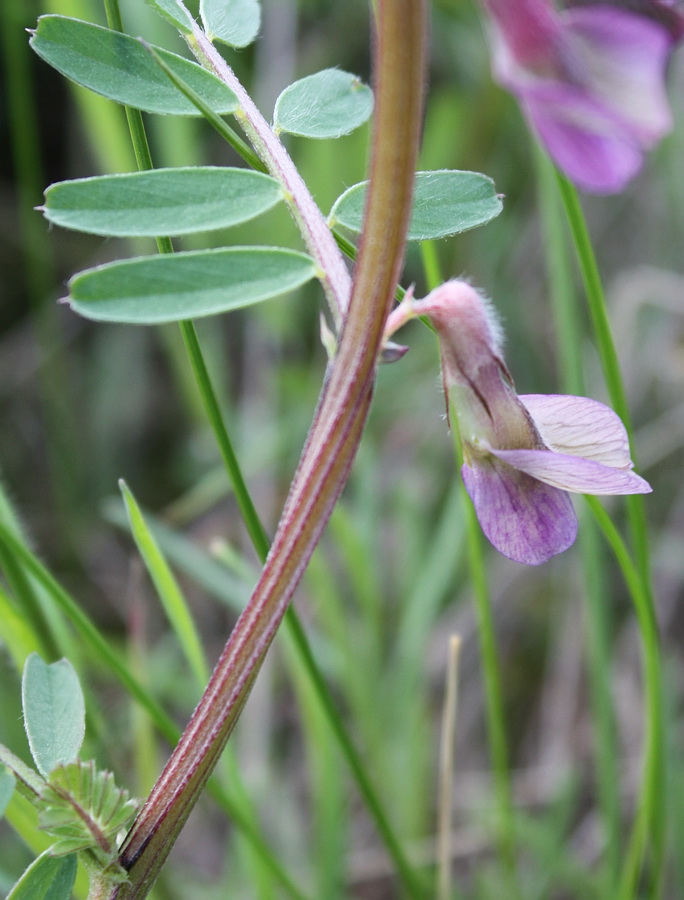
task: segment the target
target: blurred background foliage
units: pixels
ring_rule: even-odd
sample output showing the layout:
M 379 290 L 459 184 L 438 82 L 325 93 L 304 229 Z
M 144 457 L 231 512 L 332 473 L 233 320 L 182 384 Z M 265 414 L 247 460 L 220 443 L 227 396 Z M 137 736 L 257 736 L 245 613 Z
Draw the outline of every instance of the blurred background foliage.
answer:
M 151 242 L 121 242 L 49 228 L 35 208 L 49 182 L 135 168 L 122 109 L 76 88 L 30 53 L 26 31 L 42 13 L 57 12 L 104 24 L 101 0 L 4 0 L 0 7 L 0 468 L 3 484 L 39 554 L 175 718 L 183 725 L 198 695 L 124 527 L 116 480 L 124 477 L 142 505 L 183 540 L 168 548 L 213 662 L 258 569 L 191 379 L 177 329 L 93 325 L 58 303 L 75 271 L 123 256 L 155 251 Z M 398 831 L 420 863 L 434 860 L 436 768 L 448 636 L 457 631 L 463 639 L 457 731 L 453 850 L 457 897 L 501 898 L 501 867 L 493 850 L 493 817 L 477 638 L 464 550 L 464 520 L 452 446 L 446 431 L 435 340 L 416 323 L 402 335 L 411 350 L 400 363 L 382 368 L 367 433 L 347 489 L 296 601 L 323 669 Z M 655 486 L 649 508 L 658 606 L 666 652 L 671 842 L 667 897 L 684 897 L 682 711 L 684 680 L 682 658 L 684 359 L 684 184 L 684 57 L 679 53 L 670 72 L 676 127 L 626 193 L 611 199 L 586 199 L 585 207 L 610 298 L 612 319 L 636 427 L 640 471 Z M 529 570 L 486 552 L 506 699 L 525 898 L 602 898 L 603 834 L 597 811 L 597 771 L 580 564 L 576 548 L 538 570 Z M 444 276 L 466 275 L 494 299 L 507 331 L 507 361 L 521 392 L 560 392 L 558 357 L 549 304 L 533 147 L 514 101 L 491 82 L 486 44 L 475 4 L 438 0 L 432 4 L 432 67 L 421 168 L 470 168 L 490 175 L 505 198 L 504 213 L 489 225 L 436 246 Z M 267 837 L 309 897 L 399 897 L 388 863 L 300 673 L 277 641 L 233 739 L 244 781 Z M 313 412 L 326 361 L 318 337 L 320 290 L 313 285 L 250 311 L 197 323 L 256 505 L 272 534 Z M 256 45 L 228 57 L 264 112 L 293 79 L 332 65 L 369 77 L 369 9 L 364 0 L 263 0 L 264 26 Z M 195 812 L 155 893 L 159 900 L 282 896 L 268 874 L 210 800 Z M 609 679 L 619 754 L 613 761 L 623 813 L 628 817 L 638 781 L 642 730 L 639 652 L 634 620 L 619 574 L 602 546 Z M 77 665 L 91 695 L 90 752 L 141 794 L 148 789 L 169 749 L 87 652 Z M 366 128 L 335 142 L 285 140 L 324 212 L 346 187 L 364 178 L 369 136 Z M 198 119 L 146 118 L 156 165 L 238 164 L 231 151 Z M 177 240 L 177 248 L 270 242 L 299 248 L 299 236 L 282 208 L 227 233 Z M 23 753 L 18 674 L 11 658 L 0 649 L 0 740 Z M 182 42 L 139 0 L 121 1 L 128 32 L 183 53 Z M 0 827 L 0 891 L 6 890 L 30 858 L 29 850 L 4 823 Z M 584 348 L 588 394 L 606 400 L 594 349 L 589 340 Z M 410 247 L 403 284 L 426 290 L 419 249 Z

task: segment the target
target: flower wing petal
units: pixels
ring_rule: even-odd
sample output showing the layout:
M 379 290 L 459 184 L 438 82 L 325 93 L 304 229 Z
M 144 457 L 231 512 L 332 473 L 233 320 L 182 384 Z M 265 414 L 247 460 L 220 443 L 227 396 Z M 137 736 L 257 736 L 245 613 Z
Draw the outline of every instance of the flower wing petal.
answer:
M 618 193 L 637 174 L 643 164 L 643 152 L 634 139 L 607 114 L 603 103 L 588 99 L 581 88 L 559 84 L 552 89 L 536 90 L 519 95 L 523 108 L 553 160 L 577 186 L 586 191 L 599 194 Z
M 665 87 L 665 68 L 673 43 L 670 33 L 661 24 L 637 14 L 610 6 L 593 4 L 567 10 L 563 15 L 568 34 L 574 41 L 579 64 L 585 69 L 586 84 L 591 84 L 591 93 L 606 103 L 607 108 L 623 121 L 625 128 L 643 148 L 648 148 L 672 128 L 672 118 Z
M 665 69 L 672 47 L 672 37 L 661 24 L 639 15 L 609 6 L 593 4 L 569 9 L 559 17 L 562 27 L 559 39 L 549 51 L 546 74 L 513 70 L 505 84 L 517 94 L 525 111 L 554 160 L 577 185 L 590 192 L 613 193 L 622 189 L 641 167 L 644 153 L 672 128 L 672 118 L 665 87 Z
M 560 453 L 594 460 L 608 466 L 623 469 L 632 469 L 627 431 L 617 414 L 604 404 L 588 398 L 564 395 L 549 395 L 531 394 L 519 395 L 519 399 L 530 413 L 546 445 Z
M 538 480 L 561 490 L 596 495 L 647 493 L 652 490 L 649 484 L 642 478 L 633 472 L 622 469 L 617 469 L 592 460 L 546 450 L 501 450 L 489 448 L 489 452 L 501 461 Z
M 572 545 L 576 537 L 577 521 L 571 501 L 566 494 L 492 458 L 478 461 L 472 466 L 465 464 L 461 470 L 466 489 L 473 503 L 481 526 L 486 536 L 498 551 L 512 560 L 529 565 L 539 565 Z

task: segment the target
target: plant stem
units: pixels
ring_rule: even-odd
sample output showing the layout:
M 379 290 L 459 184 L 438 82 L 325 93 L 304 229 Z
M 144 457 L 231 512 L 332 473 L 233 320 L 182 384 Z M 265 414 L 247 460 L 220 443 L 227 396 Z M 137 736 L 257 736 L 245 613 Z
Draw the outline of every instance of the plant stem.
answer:
M 366 772 L 363 762 L 336 708 L 335 701 L 316 663 L 305 632 L 293 608 L 288 608 L 284 623 L 287 635 L 304 666 L 315 693 L 382 839 L 398 870 L 405 879 L 410 879 L 411 868 Z M 263 565 L 269 552 L 270 542 L 250 495 L 220 409 L 202 352 L 197 333 L 192 321 L 180 322 L 180 327 L 200 395 L 214 434 L 244 522 L 256 553 Z M 137 110 L 131 110 L 129 122 L 137 160 L 142 169 L 152 168 L 152 161 L 141 116 Z M 159 238 L 158 245 L 160 253 L 173 252 L 171 242 L 166 238 Z M 214 116 L 218 121 L 212 123 L 223 136 L 228 128 L 220 117 Z M 264 170 L 257 157 L 243 153 L 247 161 L 257 168 Z M 122 21 L 113 17 L 109 23 L 117 27 Z M 176 82 L 179 89 L 188 91 L 187 87 Z M 204 115 L 212 112 L 202 107 Z M 112 5 L 116 5 L 116 0 L 107 0 Z M 163 66 L 163 62 L 155 54 L 155 58 Z M 173 74 L 169 69 L 167 73 L 173 79 Z M 229 140 L 233 145 L 234 133 Z
M 626 498 L 630 529 L 641 585 L 639 601 L 633 596 L 643 646 L 646 699 L 645 706 L 645 732 L 644 767 L 636 817 L 628 849 L 628 864 L 624 869 L 619 898 L 626 900 L 634 895 L 646 846 L 651 845 L 651 900 L 657 900 L 662 887 L 663 867 L 666 843 L 666 828 L 663 814 L 666 778 L 662 700 L 662 668 L 658 628 L 654 600 L 652 593 L 647 523 L 642 495 L 633 495 Z M 600 274 L 576 190 L 565 177 L 557 173 L 558 183 L 579 262 L 604 375 L 613 406 L 623 421 L 631 440 L 632 428 L 617 355 L 612 336 Z
M 606 894 L 615 894 L 619 873 L 622 836 L 618 771 L 617 766 L 618 750 L 611 681 L 610 650 L 610 606 L 606 601 L 606 589 L 603 571 L 603 555 L 593 521 L 582 521 L 579 537 L 579 547 L 584 577 L 587 655 L 596 750 L 596 774 L 599 804 L 605 830 Z M 571 394 L 585 395 L 582 357 L 583 335 L 573 281 L 563 211 L 556 185 L 554 167 L 538 147 L 537 164 L 551 303 L 555 324 L 555 335 L 559 348 L 561 379 L 564 390 Z
M 613 407 L 622 420 L 630 437 L 632 459 L 636 462 L 636 455 L 633 444 L 631 417 L 621 374 L 619 361 L 612 335 L 606 300 L 599 270 L 585 219 L 576 189 L 564 176 L 557 172 L 557 180 L 567 219 L 579 263 L 596 342 L 608 391 Z M 626 499 L 633 541 L 640 569 L 646 583 L 651 584 L 648 533 L 642 495 L 628 495 Z
M 438 807 L 438 863 L 437 900 L 450 900 L 452 895 L 451 884 L 452 855 L 451 851 L 453 774 L 454 770 L 454 747 L 456 731 L 458 680 L 458 663 L 460 654 L 461 640 L 460 635 L 452 635 L 449 641 L 442 718 L 440 749 L 440 769 Z
M 508 754 L 502 682 L 497 653 L 493 616 L 482 548 L 481 530 L 473 505 L 461 483 L 461 494 L 466 510 L 466 528 L 468 561 L 475 599 L 475 606 L 482 659 L 488 740 L 493 770 L 494 792 L 498 818 L 497 826 L 500 858 L 508 877 L 511 900 L 520 896 L 516 858 L 515 813 Z M 421 254 L 428 290 L 434 290 L 443 280 L 434 241 L 421 242 Z M 463 463 L 461 444 L 458 434 L 458 416 L 453 412 L 449 417 L 453 427 L 455 455 L 460 469 Z
M 213 71 L 238 96 L 239 108 L 234 115 L 268 170 L 284 187 L 284 199 L 319 270 L 318 274 L 324 289 L 338 331 L 348 307 L 351 293 L 351 278 L 344 259 L 322 214 L 285 148 L 232 70 L 197 23 L 193 22 L 193 36 L 185 35 L 190 48 L 200 61 Z
M 129 872 L 129 883 L 112 888 L 111 898 L 145 898 L 221 753 L 239 715 L 261 663 L 348 476 L 369 408 L 383 332 L 402 265 L 420 131 L 424 71 L 426 10 L 424 0 L 384 0 L 379 5 L 375 61 L 377 103 L 371 163 L 370 186 L 360 252 L 348 313 L 334 360 L 262 575 L 220 658 L 207 689 L 179 743 L 127 837 L 119 859 Z M 410 892 L 417 898 L 421 893 L 414 876 Z
M 613 550 L 633 601 L 643 641 L 644 664 L 647 698 L 654 696 L 657 687 L 659 699 L 661 695 L 662 680 L 657 632 L 649 592 L 617 529 L 598 500 L 592 496 L 585 499 L 606 539 Z M 661 773 L 649 761 L 661 759 L 663 751 L 661 733 L 649 728 L 647 734 L 645 769 L 636 820 L 630 838 L 626 862 L 623 866 L 623 876 L 617 896 L 621 900 L 629 900 L 636 895 L 636 890 L 643 854 L 650 828 L 650 817 L 655 814 L 662 815 L 664 802 L 659 777 Z M 662 873 L 655 872 L 652 879 L 656 889 L 648 896 L 655 898 L 662 882 Z M 662 708 L 660 698 L 655 715 L 662 721 Z
M 509 764 L 501 674 L 497 651 L 493 616 L 483 557 L 481 531 L 472 502 L 463 488 L 462 493 L 467 512 L 467 536 L 469 564 L 474 594 L 482 661 L 485 695 L 487 731 L 493 771 L 494 787 L 498 817 L 499 851 L 503 865 L 508 877 L 509 891 L 508 895 L 511 899 L 520 897 L 516 857 L 515 812 Z

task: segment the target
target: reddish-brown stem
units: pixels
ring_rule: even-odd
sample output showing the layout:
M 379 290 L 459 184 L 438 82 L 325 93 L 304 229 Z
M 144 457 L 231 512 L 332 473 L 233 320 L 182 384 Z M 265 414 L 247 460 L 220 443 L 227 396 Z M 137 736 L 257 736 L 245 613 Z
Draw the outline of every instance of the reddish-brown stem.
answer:
M 129 883 L 111 888 L 108 900 L 140 900 L 147 895 L 171 847 L 220 756 L 242 708 L 266 652 L 347 479 L 361 437 L 371 399 L 384 328 L 402 266 L 420 131 L 424 70 L 426 17 L 425 0 L 379 0 L 374 60 L 376 104 L 368 201 L 359 257 L 354 276 L 351 300 L 339 343 L 273 544 L 255 591 L 230 636 L 199 705 L 125 841 L 119 860 L 129 873 Z

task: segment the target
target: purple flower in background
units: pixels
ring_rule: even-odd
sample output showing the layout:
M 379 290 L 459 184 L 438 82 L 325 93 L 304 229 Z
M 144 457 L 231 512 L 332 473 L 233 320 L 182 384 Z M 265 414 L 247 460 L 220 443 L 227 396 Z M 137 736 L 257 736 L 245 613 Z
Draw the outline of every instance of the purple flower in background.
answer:
M 644 16 L 658 22 L 669 31 L 673 41 L 680 41 L 684 35 L 684 7 L 681 0 L 567 0 L 566 6 L 594 6 L 598 4 L 602 4 L 615 7 L 622 10 Z
M 672 47 L 684 32 L 684 14 L 679 6 L 667 0 L 634 0 L 595 2 L 578 1 L 558 12 L 549 0 L 482 0 L 489 15 L 494 74 L 500 83 L 516 95 L 526 116 L 558 167 L 578 186 L 593 193 L 613 193 L 621 190 L 641 167 L 645 155 L 673 126 L 665 89 L 665 69 Z
M 490 305 L 468 283 L 454 279 L 412 304 L 412 314 L 429 316 L 440 338 L 444 387 L 457 412 L 459 433 L 464 452 L 463 479 L 485 535 L 502 554 L 518 562 L 537 566 L 571 546 L 576 537 L 577 520 L 567 491 L 594 495 L 644 493 L 652 490 L 646 481 L 632 471 L 627 434 L 618 416 L 606 406 L 588 398 L 557 395 L 517 395 L 501 354 L 501 332 Z

